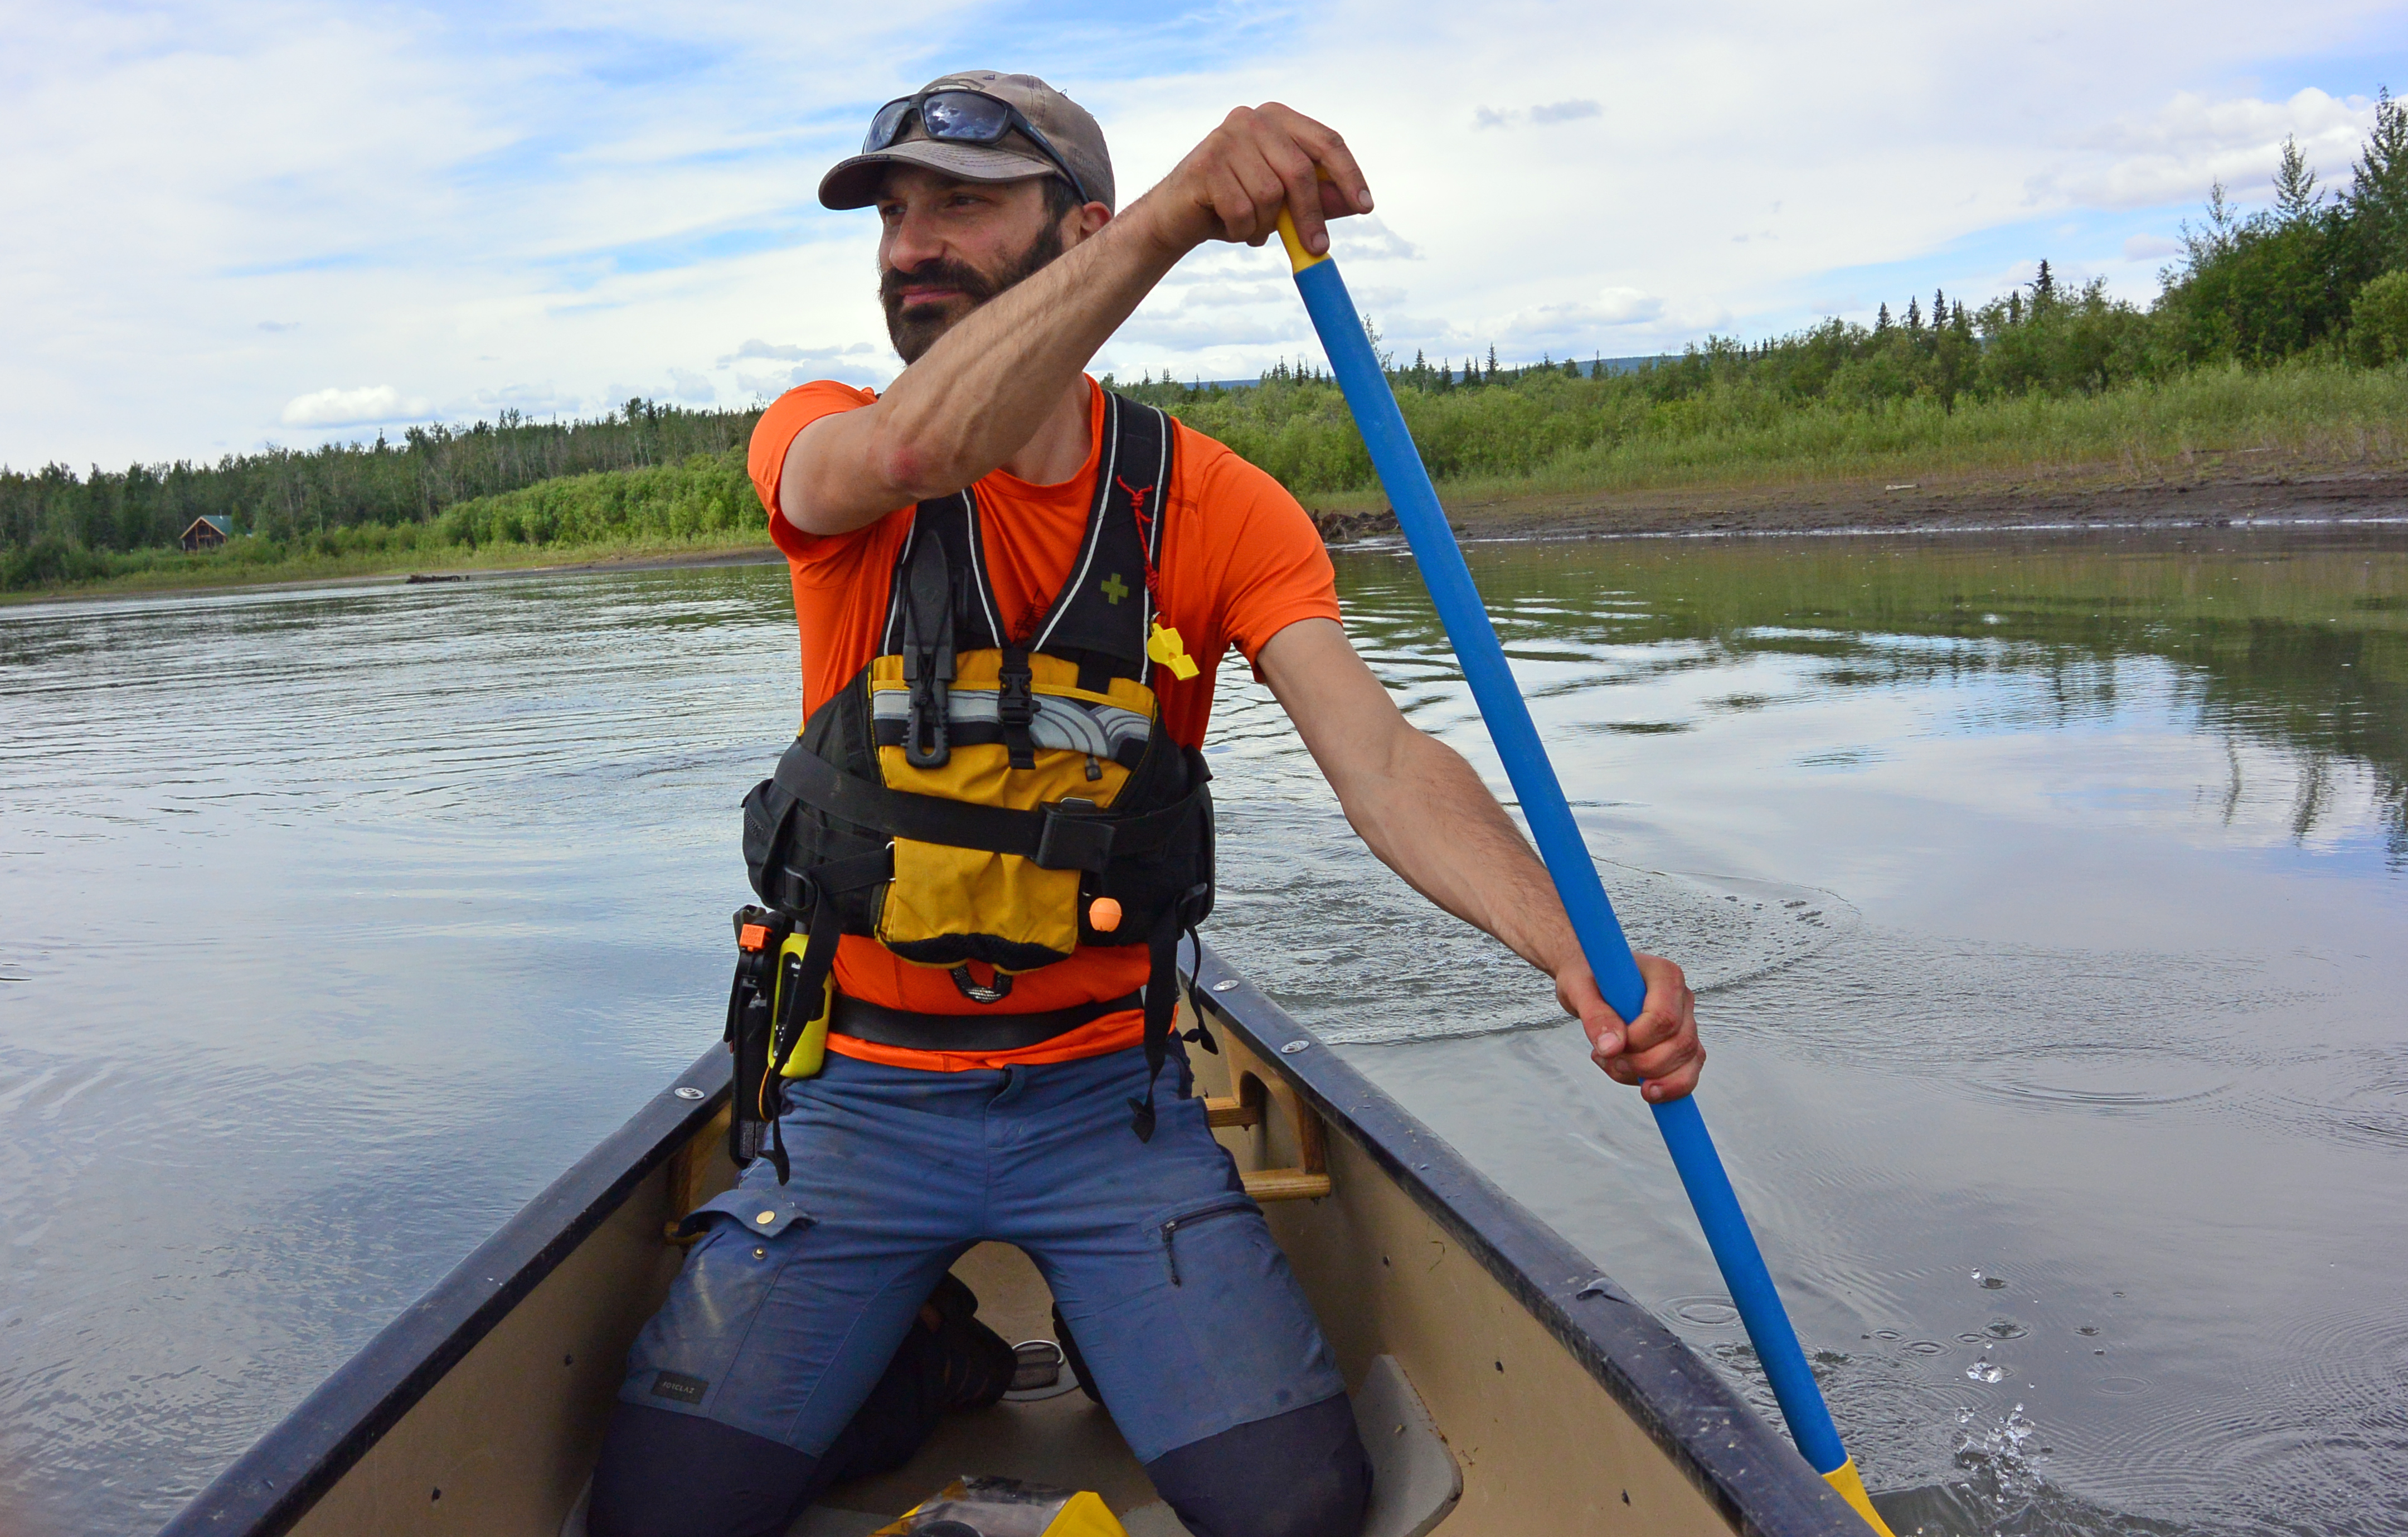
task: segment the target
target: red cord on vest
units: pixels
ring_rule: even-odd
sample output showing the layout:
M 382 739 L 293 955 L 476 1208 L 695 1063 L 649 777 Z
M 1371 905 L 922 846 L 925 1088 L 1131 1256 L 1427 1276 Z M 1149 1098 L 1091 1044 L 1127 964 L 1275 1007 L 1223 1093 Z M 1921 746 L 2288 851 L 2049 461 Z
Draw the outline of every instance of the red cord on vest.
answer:
M 1152 483 L 1140 489 L 1134 487 L 1125 479 L 1115 475 L 1115 481 L 1131 498 L 1133 514 L 1140 536 L 1140 554 L 1147 592 L 1157 615 L 1162 611 L 1156 570 L 1151 549 L 1152 524 L 1146 511 L 1147 503 L 1155 488 Z

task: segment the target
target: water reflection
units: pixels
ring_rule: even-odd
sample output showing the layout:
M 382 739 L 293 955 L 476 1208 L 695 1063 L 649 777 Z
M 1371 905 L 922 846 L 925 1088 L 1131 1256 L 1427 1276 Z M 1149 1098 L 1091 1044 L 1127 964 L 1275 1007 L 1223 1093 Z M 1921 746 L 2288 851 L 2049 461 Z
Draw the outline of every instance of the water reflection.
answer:
M 2403 557 L 2398 536 L 2282 541 L 2229 535 L 2108 539 L 1689 541 L 1479 548 L 1473 565 L 1633 936 L 1693 965 L 1715 1053 L 1706 1099 L 1855 1450 L 1908 1527 L 1942 1531 L 2395 1530 L 2408 1476 L 2407 1366 L 2389 1349 L 2313 1388 L 2284 1378 L 2266 1324 L 2310 1307 L 2387 1341 L 2389 1274 L 2408 1254 L 2381 1210 L 2408 1146 L 2408 1059 L 2389 1000 L 2402 982 Z M 1495 947 L 1444 929 L 1353 863 L 1331 811 L 1300 771 L 1258 808 L 1304 855 L 1243 909 L 1245 959 L 1286 1000 L 1611 1269 L 1771 1408 L 1742 1336 L 1696 1295 L 1710 1269 L 1647 1125 L 1584 1079 L 1579 1042 Z M 1405 704 L 1502 784 L 1407 567 L 1369 554 L 1344 566 L 1352 624 Z M 1782 926 L 1813 912 L 1817 942 L 1783 954 Z M 2005 1430 L 2037 1423 L 2046 1455 Z
M 2408 1525 L 2408 1337 L 2395 1298 L 2408 1243 L 2387 1213 L 2408 1148 L 2408 1047 L 2398 1040 L 2408 668 L 2403 540 L 2226 535 L 2122 539 L 1663 541 L 1476 548 L 1473 561 L 1614 897 L 1641 941 L 1682 957 L 1707 992 L 1710 1113 L 1853 1446 L 1907 1530 L 2375 1530 Z M 731 807 L 794 724 L 796 660 L 781 572 L 759 568 L 0 610 L 0 1497 L 22 1532 L 145 1530 L 714 1035 L 726 910 L 742 896 Z M 1237 664 L 1223 670 L 1214 747 L 1226 865 L 1215 941 L 1766 1403 L 1761 1386 L 1643 1113 L 1599 1082 L 1526 967 L 1432 912 L 1368 858 L 1267 693 Z M 1340 561 L 1351 628 L 1403 706 L 1503 783 L 1408 566 L 1370 551 Z
M 2132 685 L 2135 661 L 2170 663 L 2174 706 L 2195 712 L 2196 729 L 2229 742 L 2271 746 L 2297 762 L 2285 786 L 2250 785 L 2236 749 L 2223 814 L 2268 792 L 2282 797 L 2293 840 L 2306 841 L 2335 809 L 2340 783 L 2364 779 L 2395 868 L 2408 854 L 2408 596 L 2401 594 L 2396 535 L 2358 533 L 2314 539 L 2225 530 L 2093 537 L 1907 540 L 1636 541 L 1616 545 L 1610 589 L 1598 587 L 1590 546 L 1490 546 L 1474 552 L 1479 581 L 1517 658 L 1569 670 L 1547 695 L 1764 657 L 1820 659 L 1801 679 L 1815 690 L 1883 689 L 2012 675 L 2036 685 L 1973 705 L 1967 729 L 2066 728 L 2111 714 Z M 1416 605 L 1408 571 L 1362 576 L 1355 596 L 1367 608 L 1396 606 L 1406 635 Z M 1599 668 L 1560 644 L 1568 635 L 1644 652 Z M 1766 709 L 1780 697 L 1742 691 L 1699 704 L 1724 712 Z M 1694 721 L 1597 723 L 1624 731 L 1692 730 Z

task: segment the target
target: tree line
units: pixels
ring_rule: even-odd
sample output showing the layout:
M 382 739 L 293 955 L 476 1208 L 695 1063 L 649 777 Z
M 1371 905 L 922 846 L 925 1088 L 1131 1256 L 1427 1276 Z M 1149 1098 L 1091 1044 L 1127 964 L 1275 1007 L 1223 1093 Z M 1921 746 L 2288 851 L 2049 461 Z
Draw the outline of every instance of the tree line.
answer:
M 596 419 L 538 423 L 512 409 L 466 426 L 409 426 L 396 444 L 380 432 L 373 443 L 331 443 L 309 451 L 273 447 L 205 464 L 133 465 L 121 473 L 95 467 L 82 477 L 58 463 L 30 473 L 0 469 L 0 590 L 89 575 L 98 555 L 174 546 L 196 517 L 222 516 L 238 532 L 286 546 L 364 525 L 390 527 L 433 523 L 451 508 L 564 477 L 679 464 L 698 455 L 720 457 L 746 443 L 759 409 L 696 410 L 638 398 Z
M 2111 297 L 2101 282 L 2064 284 L 2043 260 L 2031 282 L 1976 305 L 1941 292 L 1879 309 L 1870 324 L 1835 319 L 1762 341 L 1713 336 L 1674 356 L 1615 371 L 1599 358 L 1505 366 L 1492 344 L 1482 356 L 1381 360 L 1434 474 L 1512 476 L 1649 431 L 1808 409 L 1877 412 L 1921 401 L 1952 414 L 1961 402 L 2086 395 L 2218 367 L 2265 368 L 2292 362 L 2386 368 L 2408 357 L 2408 108 L 2385 91 L 2346 188 L 2323 189 L 2293 142 L 2286 141 L 2267 209 L 2241 216 L 2219 184 L 2147 307 Z M 638 398 L 594 421 L 535 423 L 508 411 L 492 423 L 408 428 L 402 438 L 224 456 L 215 465 L 132 466 L 125 472 L 0 471 L 0 590 L 105 575 L 110 553 L 170 548 L 196 516 L 216 513 L 265 546 L 322 549 L 461 544 L 719 531 L 760 515 L 742 477 L 742 452 L 759 410 L 690 410 Z M 1334 385 L 1314 363 L 1280 361 L 1252 387 L 1184 384 L 1149 374 L 1121 388 L 1173 410 L 1304 493 L 1368 487 L 1371 472 Z M 650 469 L 621 486 L 592 476 Z
M 1611 374 L 1601 360 L 1500 367 L 1493 345 L 1483 359 L 1382 358 L 1396 389 L 1441 395 L 1562 377 L 1584 379 L 1660 403 L 1720 388 L 1749 388 L 1785 402 L 1868 406 L 1925 397 L 1950 410 L 1960 398 L 2093 393 L 2209 366 L 2268 366 L 2300 357 L 2384 367 L 2408 355 L 2408 106 L 2385 93 L 2346 190 L 2323 190 L 2292 139 L 2284 143 L 2270 208 L 2241 217 L 2221 184 L 2214 185 L 2202 225 L 2185 224 L 2182 260 L 2159 272 L 2161 293 L 2146 308 L 2107 295 L 2103 280 L 2063 284 L 2043 259 L 2030 283 L 1971 307 L 1936 289 L 1927 309 L 1918 294 L 1896 313 L 1884 302 L 1870 325 L 1833 318 L 1793 334 L 1753 342 L 1713 336 L 1674 356 Z M 1201 403 L 1213 391 L 1145 377 L 1138 390 L 1172 409 Z M 1312 385 L 1318 372 L 1283 364 L 1264 377 L 1268 384 Z

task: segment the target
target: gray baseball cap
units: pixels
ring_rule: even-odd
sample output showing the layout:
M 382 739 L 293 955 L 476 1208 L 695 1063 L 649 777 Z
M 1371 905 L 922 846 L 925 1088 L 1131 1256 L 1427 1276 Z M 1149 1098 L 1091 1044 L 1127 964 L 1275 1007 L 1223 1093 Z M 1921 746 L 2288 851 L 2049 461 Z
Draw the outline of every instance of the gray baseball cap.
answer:
M 822 204 L 832 210 L 863 208 L 874 203 L 887 165 L 915 165 L 963 180 L 996 183 L 1060 174 L 1060 168 L 1016 125 L 994 144 L 930 139 L 921 114 L 913 112 L 909 122 L 888 147 L 845 158 L 825 174 L 818 191 Z M 1113 177 L 1103 134 L 1091 114 L 1036 76 L 968 70 L 934 79 L 916 95 L 951 88 L 975 92 L 1008 103 L 1053 146 L 1092 200 L 1116 208 Z

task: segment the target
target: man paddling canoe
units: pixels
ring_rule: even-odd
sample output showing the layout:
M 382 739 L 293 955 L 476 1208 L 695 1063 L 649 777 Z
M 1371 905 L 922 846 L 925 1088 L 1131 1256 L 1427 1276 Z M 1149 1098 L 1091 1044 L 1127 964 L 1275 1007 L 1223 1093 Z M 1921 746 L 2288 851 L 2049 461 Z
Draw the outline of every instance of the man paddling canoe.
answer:
M 638 1339 L 596 1473 L 591 1520 L 596 1537 L 775 1533 L 829 1481 L 901 1461 L 946 1408 L 993 1401 L 1011 1363 L 947 1269 L 977 1241 L 1014 1243 L 1039 1265 L 1088 1380 L 1164 1498 L 1197 1537 L 1353 1537 L 1369 1478 L 1331 1352 L 1227 1156 L 1212 1139 L 1168 1025 L 1177 941 L 1210 909 L 1212 837 L 1201 755 L 1217 662 L 1234 645 L 1269 683 L 1366 843 L 1416 889 L 1545 971 L 1607 1073 L 1658 1100 L 1689 1093 L 1704 1059 L 1681 970 L 1645 955 L 1646 1007 L 1627 1027 L 1602 1000 L 1544 869 L 1468 764 L 1406 722 L 1344 637 L 1330 563 L 1304 510 L 1269 476 L 1161 413 L 1111 396 L 1082 372 L 1092 355 L 1183 255 L 1211 240 L 1262 244 L 1285 206 L 1317 251 L 1328 221 L 1370 210 L 1370 190 L 1338 134 L 1278 104 L 1232 112 L 1155 188 L 1118 216 L 1104 136 L 1087 112 L 1032 76 L 950 75 L 879 111 L 863 148 L 822 180 L 825 207 L 878 209 L 881 296 L 904 371 L 883 396 L 823 381 L 781 396 L 755 429 L 751 469 L 791 570 L 803 654 L 806 731 L 748 806 L 747 850 L 762 897 L 808 932 L 796 996 L 826 998 L 824 1052 L 797 1057 L 782 1033 L 765 1099 L 779 1145 L 689 1223 L 701 1236 L 663 1310 Z

